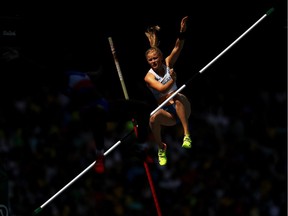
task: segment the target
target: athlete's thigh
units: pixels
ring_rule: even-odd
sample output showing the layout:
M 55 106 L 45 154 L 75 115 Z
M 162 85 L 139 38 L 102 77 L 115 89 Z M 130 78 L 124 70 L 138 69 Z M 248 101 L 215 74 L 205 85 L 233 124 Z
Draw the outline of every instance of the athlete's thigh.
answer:
M 174 98 L 177 99 L 184 105 L 187 116 L 189 117 L 191 113 L 191 104 L 188 98 L 184 95 L 180 93 L 178 93 L 178 95 Z
M 176 121 L 174 116 L 170 113 L 162 109 L 161 109 L 156 113 L 157 117 L 157 120 L 159 124 L 166 126 L 172 126 L 176 124 Z

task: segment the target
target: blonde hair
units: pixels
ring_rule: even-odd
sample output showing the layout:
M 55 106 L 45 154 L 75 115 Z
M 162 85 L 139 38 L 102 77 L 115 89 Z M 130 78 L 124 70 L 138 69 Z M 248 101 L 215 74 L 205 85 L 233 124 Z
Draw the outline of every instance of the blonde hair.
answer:
M 152 26 L 147 29 L 145 33 L 145 34 L 149 41 L 150 47 L 145 53 L 146 58 L 147 56 L 150 52 L 156 52 L 157 54 L 162 56 L 162 52 L 158 47 L 160 43 L 159 39 L 158 38 L 158 33 L 160 30 L 160 28 L 157 24 L 156 26 Z

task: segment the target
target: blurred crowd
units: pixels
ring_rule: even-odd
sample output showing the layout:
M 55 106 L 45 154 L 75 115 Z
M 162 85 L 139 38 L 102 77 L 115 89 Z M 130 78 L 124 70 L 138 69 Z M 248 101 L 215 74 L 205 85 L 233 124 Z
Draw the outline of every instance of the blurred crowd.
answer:
M 139 141 L 133 133 L 122 140 L 132 128 L 129 120 L 119 122 L 115 121 L 107 122 L 107 132 L 105 136 L 105 147 L 107 151 L 121 139 L 122 143 L 105 156 L 105 172 L 104 181 L 91 168 L 44 207 L 39 215 L 59 216 L 84 215 L 146 216 L 157 215 L 156 203 L 158 202 L 162 215 L 179 216 L 201 215 L 206 216 L 278 216 L 285 215 L 287 200 L 286 186 L 287 181 L 286 174 L 287 163 L 286 158 L 286 95 L 284 91 L 272 92 L 263 90 L 251 103 L 243 103 L 227 106 L 219 101 L 230 100 L 220 95 L 215 99 L 213 108 L 194 110 L 191 118 L 193 146 L 191 150 L 181 149 L 181 128 L 175 127 L 165 128 L 165 140 L 169 143 L 167 167 L 160 167 L 157 162 L 157 149 L 149 133 L 146 140 Z M 0 151 L 1 161 L 8 176 L 11 215 L 18 216 L 30 215 L 95 161 L 93 150 L 93 140 L 89 131 L 85 131 L 80 125 L 79 112 L 69 110 L 69 100 L 66 96 L 43 85 L 32 94 L 25 94 L 12 98 L 7 102 L 2 97 L 0 113 Z M 152 195 L 152 188 L 148 180 L 148 172 L 143 165 L 145 161 L 149 165 L 156 196 Z

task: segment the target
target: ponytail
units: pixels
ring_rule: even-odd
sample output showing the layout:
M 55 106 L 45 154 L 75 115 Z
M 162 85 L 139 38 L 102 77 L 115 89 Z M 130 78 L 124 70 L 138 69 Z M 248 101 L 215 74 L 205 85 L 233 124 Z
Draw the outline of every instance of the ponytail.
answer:
M 160 42 L 158 38 L 158 33 L 160 30 L 160 28 L 157 24 L 156 26 L 152 26 L 147 29 L 145 33 L 145 34 L 149 41 L 150 47 L 158 47 L 160 43 Z

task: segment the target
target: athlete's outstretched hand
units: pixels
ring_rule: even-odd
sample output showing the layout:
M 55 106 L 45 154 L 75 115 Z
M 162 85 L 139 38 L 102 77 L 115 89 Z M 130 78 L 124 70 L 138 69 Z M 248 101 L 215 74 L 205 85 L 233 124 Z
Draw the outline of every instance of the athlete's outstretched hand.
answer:
M 182 18 L 180 26 L 180 32 L 185 32 L 187 28 L 187 24 L 188 16 L 186 16 Z

